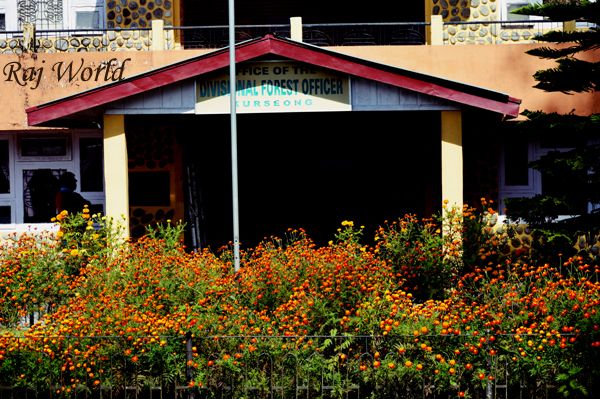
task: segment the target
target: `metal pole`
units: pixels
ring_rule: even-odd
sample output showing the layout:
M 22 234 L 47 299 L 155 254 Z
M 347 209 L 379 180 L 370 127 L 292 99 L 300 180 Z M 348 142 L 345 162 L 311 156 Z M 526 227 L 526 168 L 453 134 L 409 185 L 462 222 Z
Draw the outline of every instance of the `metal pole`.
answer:
M 235 52 L 235 23 L 234 0 L 228 0 L 229 30 L 229 50 L 230 72 L 230 113 L 231 135 L 231 156 L 232 178 L 232 199 L 233 221 L 234 271 L 239 272 L 240 262 L 239 222 L 238 184 L 237 133 L 236 102 L 236 75 Z

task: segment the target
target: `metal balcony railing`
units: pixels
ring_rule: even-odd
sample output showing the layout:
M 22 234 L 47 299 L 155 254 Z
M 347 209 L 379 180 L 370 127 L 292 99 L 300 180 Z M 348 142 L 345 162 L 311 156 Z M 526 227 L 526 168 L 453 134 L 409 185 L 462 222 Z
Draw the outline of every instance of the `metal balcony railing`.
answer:
M 43 52 L 106 51 L 134 50 L 143 51 L 161 49 L 152 45 L 152 38 L 164 37 L 166 44 L 163 49 L 182 48 L 186 49 L 203 48 L 221 48 L 229 45 L 229 27 L 225 25 L 195 26 L 161 27 L 159 32 L 154 32 L 152 28 L 124 28 L 84 30 L 80 29 L 5 31 L 0 31 L 0 53 Z M 304 42 L 319 46 L 378 46 L 421 45 L 426 44 L 426 29 L 433 25 L 429 22 L 384 22 L 380 23 L 348 23 L 302 24 L 302 36 Z M 444 44 L 453 44 L 457 42 L 477 43 L 476 39 L 483 43 L 520 42 L 535 42 L 537 36 L 551 30 L 564 30 L 563 23 L 542 20 L 504 21 L 482 21 L 439 22 L 440 31 L 444 32 Z M 236 42 L 243 41 L 272 34 L 290 38 L 291 24 L 273 24 L 269 25 L 236 25 Z M 588 29 L 595 25 L 578 22 L 572 26 L 579 30 Z
M 399 22 L 397 23 L 341 23 L 319 24 L 303 24 L 303 41 L 307 43 L 322 46 L 395 45 L 420 45 L 425 44 L 425 27 L 429 24 L 425 22 Z M 182 38 L 181 42 L 185 48 L 216 48 L 228 46 L 228 26 L 224 25 L 217 26 L 197 26 L 164 28 L 180 32 Z M 290 24 L 279 24 L 277 25 L 242 25 L 236 26 L 236 42 L 264 36 L 266 34 L 273 34 L 286 37 L 290 37 Z

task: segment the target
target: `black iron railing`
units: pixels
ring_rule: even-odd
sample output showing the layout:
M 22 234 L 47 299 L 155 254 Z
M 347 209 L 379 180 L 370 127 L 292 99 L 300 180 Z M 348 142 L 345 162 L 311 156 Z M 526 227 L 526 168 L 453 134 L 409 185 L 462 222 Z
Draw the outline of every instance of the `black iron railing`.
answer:
M 428 23 L 422 22 L 401 22 L 397 23 L 341 23 L 319 24 L 303 24 L 303 41 L 310 44 L 321 46 L 396 45 L 420 45 L 425 44 L 425 29 Z M 181 32 L 181 40 L 185 48 L 216 48 L 228 46 L 228 26 L 212 26 L 176 27 L 166 28 Z M 247 40 L 263 36 L 267 34 L 273 34 L 285 37 L 290 37 L 290 24 L 280 24 L 278 25 L 242 25 L 236 26 L 236 42 Z
M 447 364 L 439 362 L 418 347 L 424 341 L 441 351 L 439 356 L 450 359 L 454 356 L 448 349 L 478 345 L 482 337 L 473 335 L 425 335 L 417 344 L 413 335 L 399 336 L 210 336 L 206 337 L 176 336 L 125 336 L 0 337 L 0 352 L 4 363 L 0 377 L 0 398 L 44 398 L 58 397 L 81 398 L 287 398 L 439 398 L 456 397 L 458 390 L 468 390 L 472 398 L 527 397 L 543 399 L 557 397 L 556 388 L 534 376 L 515 372 L 513 363 L 500 345 L 496 347 L 498 354 L 480 357 L 481 362 L 465 367 L 463 363 L 456 364 L 456 384 L 442 383 L 444 373 L 452 373 Z M 409 370 L 415 378 L 406 378 L 396 372 L 406 358 L 416 361 Z M 444 372 L 439 375 L 432 370 L 432 362 Z M 595 393 L 599 383 L 591 381 L 589 386 Z M 485 379 L 477 382 L 476 373 L 485 373 Z M 420 371 L 417 358 L 424 360 L 424 369 Z M 396 353 L 405 349 L 404 356 Z
M 24 51 L 108 51 L 120 49 L 143 50 L 151 50 L 151 28 L 117 28 L 87 30 L 75 29 L 35 30 L 32 37 L 28 37 L 23 31 L 0 31 L 0 53 L 7 50 Z M 307 43 L 319 46 L 362 46 L 421 45 L 426 44 L 426 30 L 430 22 L 383 22 L 381 23 L 348 23 L 302 24 L 302 40 Z M 228 25 L 206 25 L 204 26 L 181 26 L 164 28 L 168 41 L 167 49 L 181 46 L 186 49 L 201 48 L 220 48 L 229 46 Z M 535 36 L 550 30 L 560 30 L 564 27 L 561 22 L 541 20 L 525 20 L 521 21 L 468 21 L 444 22 L 444 31 L 452 30 L 470 32 L 482 28 L 496 37 L 517 30 L 527 30 L 531 33 L 519 36 L 518 41 L 525 38 L 529 41 L 535 40 Z M 269 25 L 239 25 L 235 27 L 236 36 L 235 41 L 239 42 L 272 34 L 290 38 L 290 24 L 271 24 Z M 576 29 L 589 29 L 595 25 L 577 22 Z

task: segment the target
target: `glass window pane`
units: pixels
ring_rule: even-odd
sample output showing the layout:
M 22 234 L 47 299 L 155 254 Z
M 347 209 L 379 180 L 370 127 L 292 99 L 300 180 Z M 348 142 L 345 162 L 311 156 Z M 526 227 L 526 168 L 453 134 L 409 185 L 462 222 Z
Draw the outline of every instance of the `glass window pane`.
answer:
M 99 11 L 76 11 L 76 29 L 96 29 L 100 28 L 99 19 Z
M 52 217 L 56 216 L 56 208 L 55 204 L 56 194 L 58 190 L 58 177 L 66 170 L 58 169 L 28 169 L 23 171 L 23 195 L 24 223 L 49 223 Z
M 80 155 L 81 191 L 86 192 L 103 192 L 103 155 L 102 138 L 81 138 L 79 142 L 80 144 Z
M 9 148 L 7 140 L 0 140 L 0 194 L 6 194 L 10 193 L 10 184 L 9 161 Z
M 2 13 L 0 15 L 0 29 L 1 31 L 5 31 L 6 30 L 5 15 L 6 14 Z
M 504 153 L 505 185 L 510 186 L 529 186 L 528 149 L 528 143 L 513 141 L 506 143 Z
M 7 224 L 12 223 L 11 218 L 11 207 L 7 205 L 1 205 L 0 208 L 0 224 Z
M 542 194 L 561 198 L 569 204 L 571 214 L 587 214 L 587 202 L 586 193 L 581 190 L 581 183 L 586 180 L 586 176 L 581 174 L 574 173 L 554 174 L 547 172 L 542 172 Z
M 67 137 L 27 138 L 24 137 L 19 139 L 20 147 L 20 153 L 21 157 L 59 157 L 62 159 L 66 159 L 69 155 L 69 141 Z

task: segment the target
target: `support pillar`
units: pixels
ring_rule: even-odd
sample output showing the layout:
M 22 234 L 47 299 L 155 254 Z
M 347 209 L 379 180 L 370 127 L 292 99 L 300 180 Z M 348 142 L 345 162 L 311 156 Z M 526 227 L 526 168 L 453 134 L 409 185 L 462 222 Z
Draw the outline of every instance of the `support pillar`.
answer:
M 462 118 L 461 111 L 441 111 L 441 130 L 442 148 L 441 152 L 442 176 L 442 201 L 448 201 L 448 207 L 457 206 L 460 210 L 463 205 L 463 165 L 462 142 Z
M 103 141 L 104 155 L 105 205 L 106 203 L 105 215 L 121 225 L 123 238 L 128 238 L 130 230 L 129 225 L 128 168 L 128 159 L 125 130 L 124 115 L 104 115 Z

